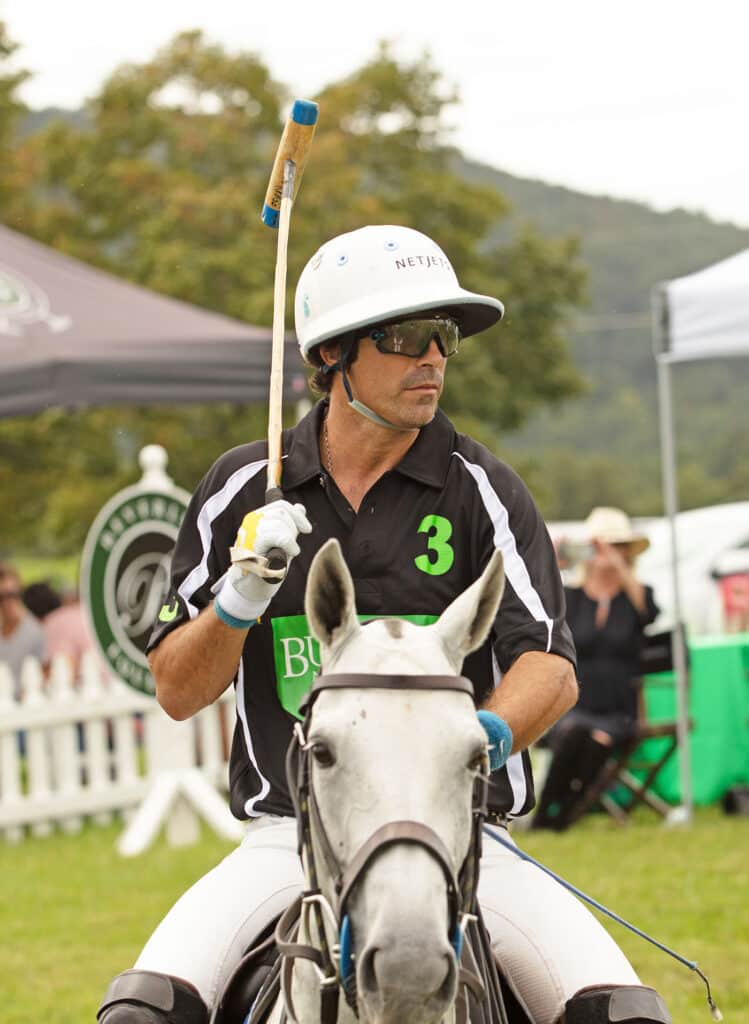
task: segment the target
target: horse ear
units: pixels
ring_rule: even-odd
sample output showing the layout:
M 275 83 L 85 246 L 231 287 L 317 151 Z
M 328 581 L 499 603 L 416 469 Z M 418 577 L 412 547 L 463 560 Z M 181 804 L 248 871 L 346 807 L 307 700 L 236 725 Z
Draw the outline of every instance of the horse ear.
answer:
M 330 648 L 337 645 L 353 631 L 360 628 L 356 613 L 353 581 L 342 554 L 339 542 L 335 539 L 329 539 L 318 551 L 314 557 L 310 568 L 305 595 L 305 612 L 313 635 L 322 645 Z
M 447 607 L 435 625 L 448 655 L 459 670 L 465 657 L 484 643 L 495 620 L 504 589 L 505 577 L 501 552 L 496 548 L 481 576 Z

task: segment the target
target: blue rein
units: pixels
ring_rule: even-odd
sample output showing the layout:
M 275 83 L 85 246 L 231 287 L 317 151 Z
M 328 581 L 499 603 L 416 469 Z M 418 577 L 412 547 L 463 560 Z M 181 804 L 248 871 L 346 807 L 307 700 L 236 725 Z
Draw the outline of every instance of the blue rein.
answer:
M 351 993 L 355 980 L 355 967 L 352 938 L 349 915 L 345 914 L 342 920 L 339 937 L 340 957 L 339 973 L 342 986 L 347 993 Z

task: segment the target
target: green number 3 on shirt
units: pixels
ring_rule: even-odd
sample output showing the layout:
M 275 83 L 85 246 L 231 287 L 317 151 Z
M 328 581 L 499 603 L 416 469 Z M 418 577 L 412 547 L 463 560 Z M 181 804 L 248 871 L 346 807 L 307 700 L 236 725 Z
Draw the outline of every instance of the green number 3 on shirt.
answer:
M 433 514 L 424 517 L 418 528 L 418 533 L 428 533 L 427 546 L 428 554 L 423 554 L 416 557 L 414 561 L 417 568 L 423 572 L 432 575 L 441 575 L 446 573 L 452 566 L 454 559 L 454 549 L 449 543 L 452 532 L 452 525 L 447 518 Z

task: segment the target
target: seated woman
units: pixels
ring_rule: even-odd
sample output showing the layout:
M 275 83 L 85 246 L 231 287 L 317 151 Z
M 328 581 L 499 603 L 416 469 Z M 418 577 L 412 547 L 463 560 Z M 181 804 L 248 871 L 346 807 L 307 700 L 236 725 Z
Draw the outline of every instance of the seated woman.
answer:
M 658 615 L 651 588 L 638 581 L 633 570 L 636 557 L 650 545 L 646 536 L 635 534 L 628 516 L 619 509 L 602 507 L 594 508 L 585 523 L 590 545 L 582 566 L 582 585 L 565 587 L 567 603 L 567 621 L 577 646 L 579 694 L 577 705 L 555 724 L 545 738 L 553 758 L 531 827 L 558 830 L 566 829 L 571 809 L 603 767 L 613 746 L 630 737 L 638 720 L 638 696 L 635 683 L 640 674 L 640 657 L 644 630 Z

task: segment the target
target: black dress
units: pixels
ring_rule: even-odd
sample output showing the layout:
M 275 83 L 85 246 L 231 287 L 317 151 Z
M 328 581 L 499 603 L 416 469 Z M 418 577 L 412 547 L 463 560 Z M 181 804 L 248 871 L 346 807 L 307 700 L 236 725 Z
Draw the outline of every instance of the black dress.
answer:
M 554 754 L 532 825 L 536 828 L 564 829 L 576 803 L 604 766 L 613 747 L 628 738 L 636 727 L 638 712 L 638 698 L 635 683 L 641 673 L 640 662 L 644 628 L 656 618 L 658 611 L 651 587 L 645 586 L 645 611 L 640 615 L 623 590 L 612 598 L 604 625 L 597 626 L 595 620 L 598 603 L 587 595 L 582 588 L 566 588 L 567 620 L 576 644 L 579 695 L 577 704 L 550 729 L 544 740 Z M 610 742 L 602 743 L 594 734 L 598 729 L 610 736 Z
M 645 586 L 645 609 L 642 616 L 635 608 L 624 591 L 620 591 L 611 601 L 607 618 L 602 628 L 595 625 L 597 603 L 586 594 L 583 588 L 565 588 L 567 607 L 567 621 L 576 644 L 578 679 L 580 690 L 575 710 L 584 710 L 595 716 L 620 718 L 635 721 L 637 717 L 637 693 L 633 684 L 640 674 L 640 662 L 644 628 L 656 619 L 658 612 L 651 587 Z

